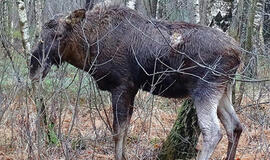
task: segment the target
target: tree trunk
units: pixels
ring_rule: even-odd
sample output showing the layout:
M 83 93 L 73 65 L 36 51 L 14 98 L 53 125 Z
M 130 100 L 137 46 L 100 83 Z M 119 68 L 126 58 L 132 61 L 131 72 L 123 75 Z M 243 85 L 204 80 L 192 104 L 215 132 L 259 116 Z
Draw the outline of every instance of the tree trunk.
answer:
M 253 42 L 254 28 L 254 24 L 256 9 L 257 0 L 251 0 L 250 3 L 251 3 L 249 11 L 247 31 L 246 41 L 245 45 L 245 49 L 248 51 L 252 51 L 253 49 Z M 249 67 L 248 64 L 251 59 L 251 55 L 250 54 L 246 54 L 244 63 L 246 64 L 244 65 L 248 67 L 247 70 L 248 71 L 247 76 L 252 77 L 256 76 L 257 68 L 257 67 L 254 61 L 253 62 L 254 66 L 250 65 Z
M 263 28 L 265 32 L 263 33 L 264 35 L 263 34 L 266 43 L 267 40 L 269 43 L 270 37 L 270 32 L 266 32 L 270 30 L 270 0 L 265 0 L 264 9 L 264 14 L 265 12 L 264 17 L 264 23 L 263 21 L 264 26 Z
M 246 40 L 244 44 L 244 47 L 246 51 L 249 51 L 242 55 L 244 55 L 243 60 L 243 66 L 244 66 L 241 72 L 243 72 L 243 75 L 247 78 L 254 78 L 252 77 L 256 76 L 257 70 L 256 57 L 253 58 L 254 55 L 250 54 L 249 52 L 252 52 L 253 48 L 253 44 L 254 26 L 254 21 L 255 17 L 257 0 L 250 0 L 250 6 L 248 10 L 249 11 L 248 15 L 248 19 L 246 29 L 246 33 L 245 31 L 246 36 Z M 240 82 L 239 93 L 238 97 L 236 98 L 235 105 L 240 107 L 244 93 L 245 88 L 245 84 L 244 82 Z
M 164 160 L 185 159 L 189 159 L 196 158 L 197 154 L 196 146 L 197 144 L 198 138 L 200 134 L 200 130 L 197 122 L 198 122 L 194 105 L 191 99 L 186 99 L 179 111 L 177 119 L 169 135 L 164 143 L 162 147 L 162 149 L 159 155 L 159 159 Z
M 198 0 L 194 0 L 194 21 L 197 25 L 200 21 L 200 1 Z
M 136 10 L 137 10 L 143 14 L 149 16 L 147 17 L 157 18 L 157 14 L 158 0 L 136 0 L 136 6 L 135 4 L 136 8 L 135 6 Z M 129 0 L 132 2 L 133 4 L 133 0 Z
M 8 2 L 7 0 L 3 0 L 3 2 L 1 2 L 1 7 L 2 11 L 1 14 L 2 12 L 1 19 L 1 29 L 3 32 L 4 34 L 4 32 L 7 33 L 8 29 Z
M 35 41 L 39 38 L 40 31 L 41 33 L 42 23 L 42 16 L 44 4 L 44 0 L 40 0 L 36 1 L 33 2 L 35 2 L 34 7 L 35 5 L 35 18 L 36 22 L 35 33 L 35 38 L 34 42 Z
M 22 42 L 24 50 L 25 57 L 27 57 L 28 54 L 30 54 L 30 49 L 31 51 L 30 47 L 31 49 L 29 38 L 30 38 L 29 33 L 29 28 L 27 20 L 27 16 L 25 7 L 25 3 L 24 0 L 17 0 L 16 5 L 17 3 L 18 13 L 19 15 L 20 29 L 22 37 Z
M 14 9 L 15 9 L 14 6 L 15 5 L 14 1 L 9 1 L 8 8 L 8 13 L 9 11 L 8 16 L 8 26 L 9 30 L 8 34 L 9 34 L 8 36 L 10 40 L 10 43 L 13 44 L 14 42 L 13 31 L 14 33 L 14 21 L 15 17 L 13 16 L 15 16 L 14 12 L 15 14 Z
M 149 15 L 146 8 L 144 1 L 145 0 L 136 0 L 136 10 L 140 12 L 145 15 L 148 15 L 149 17 Z
M 233 37 L 236 41 L 240 42 L 241 32 L 241 28 L 242 24 L 241 17 L 243 13 L 243 0 L 239 0 L 239 2 L 238 3 L 234 3 L 233 6 L 237 6 L 237 8 L 235 9 L 233 9 L 233 15 L 236 15 L 234 16 L 233 16 L 231 25 L 230 26 L 228 31 L 229 35 Z
M 151 17 L 156 18 L 157 4 L 158 1 L 156 0 L 143 0 L 145 8 L 146 8 L 147 14 L 150 18 Z
M 256 41 L 255 42 L 255 46 L 256 50 L 258 50 L 257 63 L 256 61 L 257 66 L 264 66 L 264 64 L 268 62 L 261 58 L 259 58 L 258 59 L 259 55 L 264 55 L 265 53 L 265 47 L 263 34 L 263 30 L 264 14 L 265 14 L 264 11 L 265 0 L 258 0 L 256 5 L 257 7 L 255 15 L 254 26 L 255 24 L 255 30 L 258 31 L 256 35 L 255 36 Z M 258 67 L 257 70 L 258 73 L 261 68 L 262 67 L 260 67 Z
M 204 25 L 208 25 L 209 23 L 209 21 L 207 17 L 208 8 L 210 1 L 208 0 L 200 0 L 199 2 L 199 6 L 200 20 L 200 24 Z
M 241 20 L 241 16 L 243 13 L 243 0 L 239 0 L 238 2 L 232 2 L 232 13 L 233 15 L 231 24 L 228 29 L 228 34 L 234 38 L 237 42 L 240 42 L 241 35 L 241 31 L 242 25 L 241 23 L 244 23 Z M 235 103 L 237 103 L 236 88 L 236 82 L 233 86 L 232 95 L 232 103 L 235 107 L 239 106 Z

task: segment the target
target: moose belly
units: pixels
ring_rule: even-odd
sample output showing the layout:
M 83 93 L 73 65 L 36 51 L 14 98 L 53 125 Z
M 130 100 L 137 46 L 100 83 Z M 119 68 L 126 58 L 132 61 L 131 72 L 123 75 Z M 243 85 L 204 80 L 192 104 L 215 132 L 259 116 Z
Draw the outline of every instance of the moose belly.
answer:
M 153 80 L 153 77 L 149 77 L 141 86 L 141 88 L 145 91 L 151 92 L 152 94 L 157 95 L 164 97 L 171 98 L 183 98 L 188 96 L 189 95 L 189 91 L 188 86 L 192 83 L 185 78 L 178 76 L 177 77 L 173 76 L 172 77 L 168 76 L 166 77 L 157 77 L 157 78 Z

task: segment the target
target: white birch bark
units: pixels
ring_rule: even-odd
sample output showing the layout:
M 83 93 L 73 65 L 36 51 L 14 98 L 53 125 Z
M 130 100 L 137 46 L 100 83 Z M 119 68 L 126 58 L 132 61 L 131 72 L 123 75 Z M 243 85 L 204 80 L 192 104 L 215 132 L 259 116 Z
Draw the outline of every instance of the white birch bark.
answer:
M 127 7 L 131 8 L 131 9 L 135 10 L 136 2 L 136 0 L 129 0 L 127 3 Z
M 42 0 L 38 0 L 34 2 L 36 3 L 35 4 L 36 20 L 36 25 L 35 36 L 38 37 L 40 32 L 41 32 L 42 22 L 42 14 L 44 5 L 44 1 Z
M 265 0 L 258 0 L 256 6 L 256 11 L 254 19 L 254 23 L 255 29 L 256 30 L 258 34 L 256 34 L 256 42 L 255 40 L 256 47 L 260 53 L 258 54 L 262 54 L 265 53 L 265 49 L 263 33 L 263 29 L 264 15 L 264 10 Z
M 15 43 L 14 42 L 14 38 L 12 34 L 12 33 L 14 29 L 14 23 L 15 17 L 14 12 L 15 14 L 14 10 L 15 8 L 14 4 L 15 4 L 13 0 L 12 0 L 8 3 L 10 3 L 8 7 L 8 13 L 9 11 L 8 16 L 8 26 L 10 30 L 10 32 L 9 36 L 11 44 Z
M 22 37 L 22 41 L 25 52 L 25 56 L 28 56 L 26 55 L 31 53 L 30 52 L 31 48 L 29 39 L 30 37 L 29 32 L 29 28 L 27 20 L 27 16 L 25 6 L 24 0 L 17 0 L 16 2 L 19 16 L 20 26 L 21 33 Z
M 2 19 L 2 23 L 3 27 L 2 25 L 4 31 L 6 31 L 8 22 L 8 9 L 7 5 L 8 1 L 6 0 L 5 0 L 2 2 L 3 6 L 3 13 L 2 17 L 3 15 Z
M 200 23 L 200 6 L 199 8 L 200 4 L 199 0 L 194 0 L 194 15 L 195 23 L 198 23 L 196 24 Z

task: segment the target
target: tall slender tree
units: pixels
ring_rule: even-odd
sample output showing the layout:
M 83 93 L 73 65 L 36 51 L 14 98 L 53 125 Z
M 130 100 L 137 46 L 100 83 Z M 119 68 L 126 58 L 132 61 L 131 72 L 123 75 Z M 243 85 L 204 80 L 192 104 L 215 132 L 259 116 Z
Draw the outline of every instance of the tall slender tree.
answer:
M 27 18 L 27 14 L 25 5 L 25 1 L 23 0 L 18 0 L 16 1 L 19 17 L 20 25 L 20 29 L 22 38 L 22 42 L 24 50 L 25 58 L 30 53 L 31 47 L 29 39 L 30 39 L 29 31 L 29 27 Z
M 200 0 L 199 3 L 199 8 L 200 20 L 200 24 L 207 25 L 209 24 L 209 21 L 207 16 L 207 12 L 209 11 L 208 9 L 210 2 L 209 0 Z
M 257 65 L 256 60 L 257 56 L 253 56 L 256 54 L 251 54 L 253 51 L 253 47 L 254 27 L 254 23 L 256 11 L 257 5 L 256 7 L 257 1 L 258 0 L 250 0 L 249 3 L 251 5 L 246 5 L 249 8 L 245 9 L 245 5 L 244 3 L 243 6 L 243 13 L 241 14 L 244 14 L 244 12 L 248 12 L 249 13 L 245 13 L 248 15 L 247 20 L 247 25 L 242 24 L 241 36 L 244 36 L 245 40 L 242 44 L 242 45 L 246 51 L 247 52 L 243 52 L 243 58 L 242 56 L 243 62 L 243 66 L 241 71 L 245 77 L 246 78 L 254 78 L 252 77 L 256 76 L 257 70 Z M 241 104 L 245 89 L 245 82 L 240 82 L 239 89 L 239 94 L 235 101 L 235 105 L 238 106 L 242 105 Z M 242 39 L 243 37 L 239 38 Z

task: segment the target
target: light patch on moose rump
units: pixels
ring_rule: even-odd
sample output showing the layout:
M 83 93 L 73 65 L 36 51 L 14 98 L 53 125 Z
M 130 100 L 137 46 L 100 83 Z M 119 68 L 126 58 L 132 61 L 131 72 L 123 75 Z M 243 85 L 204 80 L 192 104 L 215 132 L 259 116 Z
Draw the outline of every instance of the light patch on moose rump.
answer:
M 183 37 L 180 33 L 176 32 L 172 34 L 170 38 L 171 43 L 169 44 L 174 48 L 175 48 L 180 44 L 184 43 Z

